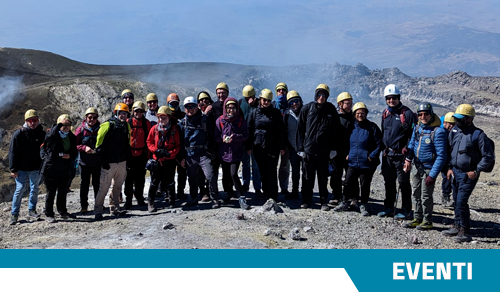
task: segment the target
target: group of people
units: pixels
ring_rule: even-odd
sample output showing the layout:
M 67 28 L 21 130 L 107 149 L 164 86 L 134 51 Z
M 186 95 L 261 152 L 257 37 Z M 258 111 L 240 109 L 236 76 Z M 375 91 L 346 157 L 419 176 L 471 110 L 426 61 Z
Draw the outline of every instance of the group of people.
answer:
M 200 200 L 211 203 L 214 209 L 236 198 L 241 209 L 250 209 L 246 196 L 252 180 L 256 198 L 278 200 L 279 186 L 286 199 L 299 199 L 300 184 L 301 208 L 313 207 L 313 190 L 317 176 L 320 210 L 327 211 L 334 205 L 334 211 L 357 210 L 365 217 L 371 214 L 369 200 L 373 175 L 380 164 L 385 183 L 384 209 L 377 216 L 409 221 L 403 226 L 423 230 L 432 229 L 433 195 L 435 180 L 442 174 L 443 203 L 454 206 L 455 222 L 452 228 L 443 232 L 460 242 L 471 241 L 468 200 L 481 172 L 490 170 L 495 158 L 492 143 L 483 131 L 472 124 L 476 113 L 471 105 L 463 104 L 440 119 L 429 102 L 420 103 L 415 113 L 401 102 L 401 93 L 396 85 L 390 84 L 383 89 L 387 107 L 383 112 L 380 126 L 367 119 L 369 108 L 361 101 L 354 104 L 351 93 L 343 92 L 337 96 L 337 107 L 329 102 L 330 90 L 327 84 L 317 85 L 312 102 L 305 104 L 298 92 L 281 82 L 275 88 L 275 98 L 271 89 L 263 89 L 257 98 L 253 85 L 243 87 L 242 99 L 230 98 L 228 85 L 222 81 L 216 87 L 217 100 L 213 102 L 209 92 L 202 91 L 195 97 L 186 97 L 182 102 L 175 93 L 168 94 L 165 106 L 159 107 L 157 94 L 149 93 L 145 102 L 136 101 L 132 90 L 125 89 L 110 118 L 100 123 L 98 110 L 93 107 L 87 109 L 82 123 L 73 135 L 71 131 L 72 119 L 66 114 L 61 115 L 50 129 L 45 131 L 40 124 L 38 112 L 30 108 L 25 114 L 25 125 L 13 134 L 9 154 L 10 170 L 17 183 L 13 199 L 10 224 L 17 224 L 22 195 L 29 186 L 29 217 L 41 218 L 36 209 L 39 182 L 43 179 L 47 189 L 44 211 L 47 222 L 56 222 L 53 205 L 57 194 L 56 208 L 62 219 L 76 216 L 67 212 L 66 203 L 67 185 L 74 158 L 79 157 L 81 172 L 80 201 L 82 214 L 89 212 L 88 194 L 91 181 L 95 199 L 94 220 L 102 220 L 105 198 L 112 184 L 109 202 L 111 216 L 124 216 L 133 206 L 133 198 L 150 212 L 156 212 L 155 200 L 158 194 L 164 193 L 170 207 L 175 207 L 177 200 L 184 199 L 185 184 L 189 182 L 189 196 L 182 206 L 188 207 L 196 206 Z M 150 171 L 151 181 L 147 197 L 143 197 L 146 170 Z M 224 195 L 219 198 L 218 175 L 221 166 Z M 401 193 L 402 208 L 396 213 L 395 205 L 398 189 Z M 120 208 L 123 183 L 125 199 L 124 209 Z M 328 199 L 328 177 L 333 197 Z M 242 182 L 237 174 L 242 162 Z M 288 192 L 290 167 L 292 190 Z

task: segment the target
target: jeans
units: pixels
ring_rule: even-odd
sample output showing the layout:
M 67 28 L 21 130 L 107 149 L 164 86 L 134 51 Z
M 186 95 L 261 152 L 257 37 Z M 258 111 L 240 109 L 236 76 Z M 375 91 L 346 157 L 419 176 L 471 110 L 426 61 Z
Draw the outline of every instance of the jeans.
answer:
M 442 187 L 441 185 L 442 193 L 442 202 L 449 202 L 450 200 L 450 196 L 452 192 L 452 184 L 451 180 L 448 180 L 445 173 L 441 173 L 442 179 Z
M 37 169 L 36 171 L 18 171 L 18 176 L 15 180 L 16 184 L 16 189 L 13 196 L 11 215 L 19 215 L 22 198 L 27 188 L 28 182 L 30 187 L 29 202 L 29 210 L 36 210 L 36 207 L 38 199 L 38 194 L 40 177 L 40 173 Z
M 468 200 L 478 181 L 479 176 L 473 180 L 469 179 L 466 172 L 463 172 L 455 168 L 453 168 L 454 177 L 452 181 L 454 206 L 455 214 L 455 224 L 457 224 L 465 229 L 468 234 L 470 231 L 470 211 L 468 203 Z
M 242 163 L 242 168 L 243 186 L 249 186 L 251 178 L 253 182 L 253 186 L 255 190 L 260 190 L 261 188 L 261 178 L 258 166 L 253 153 L 249 156 L 246 152 L 243 154 Z M 250 170 L 250 161 L 251 163 L 251 173 Z

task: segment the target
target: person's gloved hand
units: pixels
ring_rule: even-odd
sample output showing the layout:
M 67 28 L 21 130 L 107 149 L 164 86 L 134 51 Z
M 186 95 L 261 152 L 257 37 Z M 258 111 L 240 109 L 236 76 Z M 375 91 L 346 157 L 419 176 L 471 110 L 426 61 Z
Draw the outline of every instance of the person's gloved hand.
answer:
M 159 158 L 165 157 L 168 158 L 171 156 L 170 152 L 169 152 L 165 149 L 158 149 L 155 151 L 155 155 Z
M 408 148 L 407 147 L 403 147 L 402 152 L 403 155 L 406 155 L 408 152 Z
M 305 152 L 297 152 L 297 155 L 302 158 L 305 158 L 306 156 Z
M 109 163 L 102 163 L 102 168 L 105 170 L 109 170 L 110 168 L 110 167 Z
M 330 152 L 329 158 L 332 159 L 337 155 L 337 152 L 333 150 L 331 151 Z
M 431 176 L 427 176 L 425 180 L 425 184 L 428 186 L 432 185 L 433 183 L 434 185 L 434 180 Z

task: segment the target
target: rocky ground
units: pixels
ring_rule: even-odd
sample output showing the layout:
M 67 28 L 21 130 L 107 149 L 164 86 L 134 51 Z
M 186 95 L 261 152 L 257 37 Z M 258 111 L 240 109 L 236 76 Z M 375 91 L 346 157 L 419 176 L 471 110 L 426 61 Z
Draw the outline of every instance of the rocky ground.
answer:
M 500 248 L 500 224 L 499 217 L 500 207 L 496 199 L 499 188 L 493 174 L 483 174 L 470 200 L 473 237 L 473 243 L 456 243 L 450 238 L 441 235 L 440 231 L 449 227 L 453 217 L 453 211 L 437 204 L 440 200 L 440 190 L 436 192 L 434 224 L 435 229 L 427 231 L 403 228 L 402 223 L 389 218 L 378 218 L 375 214 L 383 208 L 383 198 L 384 192 L 382 176 L 377 171 L 372 184 L 372 194 L 370 202 L 371 217 L 362 217 L 358 212 L 324 212 L 319 210 L 319 205 L 307 210 L 300 209 L 300 201 L 285 201 L 281 195 L 279 205 L 284 213 L 266 210 L 265 201 L 255 199 L 252 193 L 248 193 L 248 202 L 254 207 L 249 211 L 240 210 L 235 199 L 230 205 L 212 210 L 209 203 L 190 208 L 177 207 L 173 209 L 167 209 L 166 204 L 161 198 L 156 199 L 160 209 L 157 213 L 149 214 L 145 208 L 136 207 L 127 213 L 126 217 L 116 218 L 106 215 L 104 221 L 94 222 L 92 214 L 78 215 L 76 219 L 60 220 L 54 224 L 45 223 L 43 215 L 41 221 L 32 221 L 27 218 L 27 199 L 23 200 L 20 222 L 14 226 L 8 225 L 10 214 L 10 203 L 1 203 L 0 224 L 0 248 L 130 248 L 134 249 L 149 248 L 218 249 L 262 248 L 283 249 L 374 249 L 382 248 L 397 249 L 401 248 L 418 249 L 485 249 Z M 79 191 L 68 194 L 68 208 L 71 213 L 79 212 Z M 42 194 L 38 207 L 39 212 L 43 206 L 44 196 Z M 78 186 L 76 179 L 73 185 Z

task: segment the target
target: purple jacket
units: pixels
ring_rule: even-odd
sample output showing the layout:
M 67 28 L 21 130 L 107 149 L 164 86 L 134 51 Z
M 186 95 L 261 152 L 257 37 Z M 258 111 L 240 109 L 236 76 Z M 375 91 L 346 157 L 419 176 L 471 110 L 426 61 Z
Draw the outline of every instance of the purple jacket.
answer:
M 216 121 L 216 125 L 214 135 L 215 140 L 218 144 L 218 158 L 225 162 L 229 163 L 240 162 L 242 159 L 244 153 L 246 153 L 244 143 L 248 136 L 248 130 L 246 121 L 243 116 L 239 111 L 240 110 L 238 102 L 235 98 L 229 97 L 224 101 L 223 114 Z M 237 108 L 236 114 L 230 118 L 227 116 L 225 107 L 228 102 L 234 102 Z M 223 141 L 225 137 L 232 136 L 232 140 L 229 144 Z

